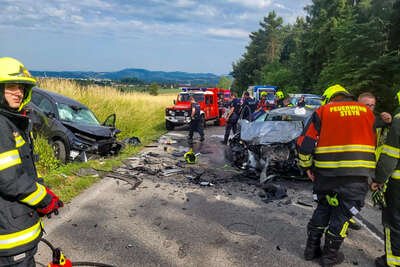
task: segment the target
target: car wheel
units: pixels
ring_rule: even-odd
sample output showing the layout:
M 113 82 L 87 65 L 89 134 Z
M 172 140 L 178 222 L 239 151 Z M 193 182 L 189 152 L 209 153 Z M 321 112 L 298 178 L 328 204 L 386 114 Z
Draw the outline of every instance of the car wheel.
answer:
M 172 124 L 170 121 L 166 121 L 166 129 L 169 130 L 173 130 L 174 128 L 173 122 Z
M 53 142 L 52 143 L 52 147 L 55 157 L 63 163 L 65 164 L 67 161 L 67 154 L 65 145 L 61 140 L 57 140 Z

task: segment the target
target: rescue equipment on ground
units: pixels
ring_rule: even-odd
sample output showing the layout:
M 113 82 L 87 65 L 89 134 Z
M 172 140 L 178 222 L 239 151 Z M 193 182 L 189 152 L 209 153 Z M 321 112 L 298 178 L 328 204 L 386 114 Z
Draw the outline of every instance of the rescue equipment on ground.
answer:
M 41 237 L 40 241 L 44 242 L 51 250 L 53 255 L 53 259 L 52 260 L 47 266 L 48 267 L 64 267 L 83 266 L 87 266 L 108 267 L 115 267 L 114 265 L 104 264 L 105 263 L 87 262 L 73 262 L 67 258 L 65 256 L 62 252 L 60 248 L 56 248 L 47 240 Z

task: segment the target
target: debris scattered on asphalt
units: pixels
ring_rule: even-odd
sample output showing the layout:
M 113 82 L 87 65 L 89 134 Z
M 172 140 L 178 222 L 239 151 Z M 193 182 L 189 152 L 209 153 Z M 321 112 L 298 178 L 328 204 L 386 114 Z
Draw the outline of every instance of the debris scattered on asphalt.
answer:
M 118 172 L 110 172 L 106 174 L 106 177 L 122 180 L 130 184 L 131 186 L 130 190 L 133 190 L 137 188 L 142 182 L 142 180 L 137 178 L 136 176 L 123 174 Z
M 233 234 L 243 236 L 254 235 L 257 233 L 256 230 L 255 226 L 247 223 L 239 222 L 237 223 L 233 223 L 227 226 L 229 232 Z
M 309 203 L 304 202 L 300 200 L 299 199 L 296 203 L 300 205 L 309 207 L 313 207 L 313 205 Z
M 287 197 L 287 189 L 283 185 L 271 183 L 267 183 L 263 185 L 262 184 L 262 189 L 264 189 L 265 193 L 265 198 L 262 199 L 263 202 L 268 203 L 274 200 L 277 200 Z

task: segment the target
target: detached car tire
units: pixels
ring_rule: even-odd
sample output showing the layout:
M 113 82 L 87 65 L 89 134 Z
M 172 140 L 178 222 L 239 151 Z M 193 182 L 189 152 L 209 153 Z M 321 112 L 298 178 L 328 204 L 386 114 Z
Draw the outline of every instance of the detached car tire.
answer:
M 63 163 L 67 163 L 67 153 L 65 144 L 60 140 L 55 140 L 57 141 L 53 141 L 51 145 L 54 153 L 55 157 Z

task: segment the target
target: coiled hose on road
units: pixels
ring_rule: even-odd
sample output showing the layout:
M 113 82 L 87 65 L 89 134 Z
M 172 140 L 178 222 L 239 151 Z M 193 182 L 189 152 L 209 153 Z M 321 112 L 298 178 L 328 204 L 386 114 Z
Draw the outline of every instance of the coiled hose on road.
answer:
M 102 263 L 92 262 L 85 262 L 81 261 L 83 262 L 72 262 L 72 266 L 87 266 L 104 267 L 115 267 L 117 266 Z M 56 251 L 57 249 L 47 240 L 43 238 L 41 238 L 40 241 L 41 241 L 47 245 L 51 250 L 53 254 L 53 258 Z

